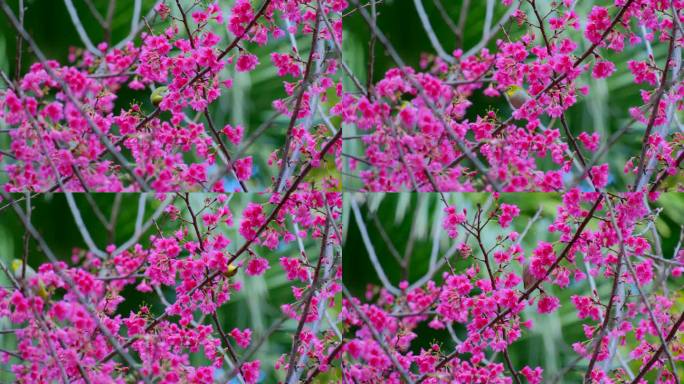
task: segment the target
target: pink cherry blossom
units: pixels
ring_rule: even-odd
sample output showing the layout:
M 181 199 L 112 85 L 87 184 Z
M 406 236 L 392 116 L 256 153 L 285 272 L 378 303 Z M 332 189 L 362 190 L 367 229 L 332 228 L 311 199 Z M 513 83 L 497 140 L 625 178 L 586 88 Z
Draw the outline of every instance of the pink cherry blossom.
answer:
M 251 276 L 257 276 L 263 274 L 266 270 L 270 268 L 269 264 L 267 260 L 262 258 L 254 258 L 248 262 L 247 266 L 246 273 Z
M 398 281 L 390 274 L 368 285 L 363 299 L 345 291 L 341 318 L 350 329 L 350 340 L 343 348 L 346 355 L 345 380 L 361 382 L 406 382 L 435 383 L 468 382 L 509 383 L 520 381 L 539 383 L 552 381 L 556 374 L 537 366 L 526 365 L 516 353 L 548 326 L 578 331 L 566 341 L 572 346 L 571 355 L 579 376 L 592 383 L 643 382 L 654 375 L 663 383 L 675 382 L 677 363 L 682 356 L 681 342 L 675 337 L 684 330 L 684 312 L 674 306 L 672 296 L 653 286 L 657 264 L 664 267 L 657 259 L 645 256 L 650 245 L 661 240 L 659 235 L 644 231 L 656 220 L 651 204 L 666 203 L 668 197 L 638 192 L 613 195 L 575 190 L 539 204 L 547 207 L 553 201 L 555 213 L 540 209 L 537 223 L 511 239 L 505 236 L 509 227 L 524 228 L 528 226 L 529 194 L 487 195 L 491 202 L 479 204 L 479 196 L 456 194 L 426 195 L 427 205 L 434 203 L 447 214 L 443 222 L 433 222 L 427 233 L 436 236 L 425 249 L 409 248 L 414 258 L 425 251 L 427 261 L 431 252 L 440 255 L 446 249 L 468 248 L 468 252 L 456 253 L 434 270 L 417 262 L 399 267 L 419 270 L 407 280 Z M 370 256 L 378 277 L 395 260 L 390 254 Z M 617 291 L 619 285 L 640 287 L 641 292 L 628 298 Z M 402 207 L 410 223 L 424 213 L 422 208 Z M 520 238 L 545 229 L 548 234 L 531 236 L 554 240 L 528 243 Z M 401 251 L 408 241 L 383 237 L 376 242 L 390 242 Z M 473 202 L 472 209 L 457 209 L 449 202 L 456 196 L 467 205 Z M 665 355 L 658 332 L 668 338 L 672 359 Z M 614 361 L 618 356 L 631 362 L 629 375 Z M 367 217 L 377 216 L 377 208 L 368 203 Z M 375 224 L 391 231 L 393 216 L 391 220 Z M 350 286 L 359 285 L 355 277 L 344 281 Z M 571 326 L 558 319 L 569 315 Z M 456 228 L 466 236 L 452 236 Z M 352 231 L 363 228 L 361 219 Z M 471 247 L 458 245 L 460 241 L 468 242 Z M 500 220 L 506 214 L 512 215 L 510 219 Z M 623 348 L 611 349 L 614 344 Z
M 104 383 L 124 382 L 134 376 L 143 381 L 166 383 L 178 382 L 211 383 L 219 376 L 239 376 L 240 381 L 255 383 L 283 367 L 280 361 L 298 361 L 302 356 L 317 355 L 295 377 L 305 377 L 329 368 L 323 359 L 337 340 L 329 340 L 335 326 L 317 326 L 334 305 L 341 276 L 337 234 L 342 202 L 341 193 L 317 191 L 303 185 L 287 194 L 240 194 L 231 198 L 224 194 L 157 194 L 153 216 L 141 218 L 141 229 L 130 242 L 117 238 L 102 251 L 98 239 L 84 249 L 73 248 L 73 254 L 63 257 L 51 248 L 54 239 L 45 240 L 40 208 L 31 213 L 31 219 L 38 230 L 34 235 L 48 260 L 41 263 L 29 257 L 31 272 L 22 277 L 20 270 L 9 286 L 0 287 L 0 319 L 14 328 L 11 354 L 0 357 L 17 382 L 86 381 Z M 330 248 L 329 252 L 309 256 L 309 261 L 326 266 L 324 271 L 309 264 L 298 263 L 296 273 L 301 277 L 279 285 L 281 305 L 288 310 L 278 314 L 307 322 L 301 332 L 292 332 L 289 341 L 301 346 L 291 355 L 290 350 L 264 351 L 263 346 L 270 333 L 253 330 L 253 326 L 234 327 L 226 311 L 255 276 L 261 275 L 279 255 L 267 248 L 268 231 L 292 241 L 299 238 L 304 247 Z M 248 227 L 256 224 L 249 237 L 241 238 L 237 233 L 241 227 Z M 74 194 L 78 206 L 88 205 L 84 195 Z M 282 275 L 283 281 L 290 270 L 277 268 L 273 273 Z M 95 204 L 102 202 L 104 195 L 93 195 Z M 34 198 L 34 205 L 54 204 Z M 111 231 L 124 233 L 120 222 Z M 122 216 L 137 210 L 122 208 Z M 81 217 L 67 209 L 65 218 L 70 216 Z M 140 211 L 145 212 L 145 199 L 141 199 Z M 233 368 L 238 360 L 243 362 L 237 370 Z M 281 357 L 267 357 L 273 351 Z M 310 279 L 317 279 L 313 290 Z M 228 275 L 230 265 L 237 267 Z M 65 199 L 64 195 L 56 195 L 55 199 Z M 5 194 L 6 199 L 19 197 Z

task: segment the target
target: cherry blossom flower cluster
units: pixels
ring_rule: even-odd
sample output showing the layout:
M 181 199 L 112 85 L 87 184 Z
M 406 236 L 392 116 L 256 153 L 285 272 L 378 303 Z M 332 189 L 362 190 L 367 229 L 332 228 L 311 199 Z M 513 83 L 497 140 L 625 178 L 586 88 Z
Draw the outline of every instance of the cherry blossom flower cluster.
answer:
M 585 15 L 578 11 L 578 2 L 569 0 L 549 2 L 550 11 L 541 13 L 539 2 L 503 0 L 504 16 L 484 32 L 482 42 L 468 51 L 460 48 L 448 54 L 440 44 L 426 16 L 422 23 L 438 55 L 425 54 L 418 69 L 406 66 L 396 52 L 390 40 L 375 26 L 371 30 L 398 66 L 389 70 L 371 87 L 346 94 L 334 112 L 355 130 L 348 140 L 360 143 L 358 151 L 347 156 L 346 161 L 361 189 L 368 191 L 553 191 L 568 190 L 582 183 L 590 188 L 603 189 L 622 171 L 632 190 L 658 189 L 666 177 L 681 173 L 682 135 L 676 114 L 683 109 L 682 57 L 684 1 L 636 0 L 594 1 Z M 622 75 L 640 87 L 641 104 L 617 106 L 631 122 L 610 137 L 604 137 L 590 128 L 571 125 L 564 115 L 592 92 L 601 92 L 590 85 L 593 81 Z M 623 169 L 610 169 L 606 161 L 613 145 L 633 135 L 642 145 L 640 152 L 629 154 Z M 473 96 L 491 100 L 491 108 L 474 105 Z M 375 24 L 371 13 L 360 8 L 360 13 L 370 26 Z M 657 63 L 652 51 L 667 51 L 666 60 Z M 629 58 L 627 67 L 615 66 L 616 58 Z M 498 109 L 506 100 L 509 108 Z
M 347 6 L 346 0 L 265 0 L 259 5 L 247 0 L 237 0 L 229 8 L 216 2 L 157 1 L 153 18 L 140 23 L 139 33 L 115 45 L 100 43 L 93 51 L 74 49 L 67 64 L 47 59 L 21 25 L 11 23 L 24 37 L 39 60 L 30 66 L 29 71 L 14 81 L 4 74 L 2 80 L 8 86 L 0 91 L 0 118 L 9 129 L 10 144 L 0 159 L 7 176 L 6 191 L 123 191 L 152 190 L 158 192 L 200 190 L 218 192 L 228 189 L 247 190 L 247 182 L 254 177 L 254 158 L 242 154 L 258 137 L 245 138 L 245 128 L 213 120 L 208 108 L 224 92 L 232 87 L 235 73 L 249 73 L 258 67 L 273 66 L 282 82 L 286 97 L 272 100 L 274 110 L 290 120 L 284 145 L 260 161 L 274 167 L 281 190 L 296 177 L 295 169 L 309 165 L 319 168 L 324 146 L 331 155 L 337 150 L 335 128 L 314 125 L 314 116 L 325 111 L 319 106 L 334 94 L 341 96 L 341 84 L 337 78 L 337 59 L 323 48 L 334 40 L 341 41 L 342 27 L 340 14 Z M 311 42 L 311 46 L 271 52 L 270 57 L 259 57 L 249 51 L 276 41 L 304 37 Z M 121 92 L 131 90 L 151 100 L 123 105 L 119 102 Z M 257 185 L 265 189 L 272 180 L 258 180 Z M 16 17 L 3 2 L 8 20 Z
M 558 204 L 555 217 L 547 217 L 548 231 L 557 239 L 552 242 L 542 241 L 529 248 L 521 244 L 530 226 L 520 233 L 514 230 L 520 211 L 515 204 L 503 203 L 498 195 L 493 195 L 491 209 L 479 207 L 468 212 L 450 205 L 444 206 L 444 220 L 439 224 L 453 244 L 443 260 L 434 259 L 426 276 L 416 281 L 401 280 L 396 286 L 381 277 L 382 286 L 369 284 L 364 297 L 353 297 L 345 286 L 344 308 L 341 318 L 345 324 L 349 341 L 343 346 L 345 379 L 349 382 L 368 383 L 549 383 L 577 368 L 583 374 L 585 383 L 677 383 L 684 355 L 684 313 L 680 304 L 684 257 L 679 243 L 672 254 L 663 255 L 661 240 L 654 226 L 660 212 L 650 207 L 657 194 L 633 193 L 610 195 L 572 189 Z M 513 364 L 508 349 L 538 326 L 535 321 L 559 311 L 562 306 L 571 310 L 581 322 L 581 337 L 568 341 L 577 357 L 570 367 L 561 367 L 561 372 L 545 372 L 541 367 Z M 416 345 L 417 338 L 428 329 L 443 335 Z M 557 293 L 569 289 L 576 293 L 562 302 Z M 509 202 L 525 195 L 513 194 L 504 198 Z
M 164 213 L 149 226 L 158 228 L 155 233 L 121 249 L 112 244 L 101 254 L 75 248 L 71 257 L 56 257 L 28 221 L 25 225 L 50 260 L 40 265 L 22 265 L 13 273 L 9 270 L 12 286 L 0 288 L 0 319 L 11 324 L 16 341 L 16 351 L 0 350 L 0 359 L 20 383 L 68 382 L 77 383 L 211 383 L 232 378 L 250 384 L 262 381 L 264 369 L 277 369 L 289 380 L 307 379 L 331 368 L 329 356 L 339 342 L 336 322 L 323 322 L 341 289 L 341 255 L 339 249 L 339 224 L 342 200 L 341 194 L 319 192 L 302 189 L 285 195 L 275 194 L 264 197 L 244 194 L 241 198 L 250 197 L 242 211 L 236 211 L 230 195 L 158 195 Z M 274 268 L 282 269 L 286 278 L 284 288 L 291 290 L 291 302 L 281 305 L 281 322 L 292 321 L 298 324 L 296 332 L 290 335 L 293 347 L 278 359 L 274 367 L 266 367 L 256 352 L 270 334 L 259 334 L 248 328 L 224 327 L 218 312 L 242 286 L 241 281 L 259 276 Z M 148 297 L 139 307 L 129 311 L 120 309 L 134 294 L 138 297 Z M 290 243 L 301 251 L 278 258 L 268 255 Z M 304 244 L 321 250 L 316 254 L 306 254 Z M 162 302 L 162 311 L 146 303 Z M 234 228 L 235 237 L 227 236 L 227 228 Z M 6 273 L 10 267 L 3 261 L 2 266 Z M 26 218 L 17 204 L 17 213 Z

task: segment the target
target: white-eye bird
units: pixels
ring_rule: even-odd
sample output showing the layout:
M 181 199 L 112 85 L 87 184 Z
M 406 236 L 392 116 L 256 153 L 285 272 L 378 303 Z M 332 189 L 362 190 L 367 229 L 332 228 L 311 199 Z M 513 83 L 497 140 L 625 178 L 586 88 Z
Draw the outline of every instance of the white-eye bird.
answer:
M 524 104 L 530 97 L 526 91 L 521 87 L 516 85 L 512 85 L 507 88 L 505 93 L 507 101 L 508 101 L 512 108 L 517 109 L 521 108 Z
M 156 107 L 158 107 L 167 93 L 168 91 L 168 87 L 164 86 L 160 86 L 155 89 L 152 93 L 150 97 L 150 100 L 152 104 Z
M 28 265 L 26 265 L 25 270 L 25 281 L 27 286 L 36 294 L 44 299 L 47 299 L 49 295 L 44 283 L 39 279 L 36 285 L 30 283 L 37 275 L 36 271 Z M 20 281 L 22 280 L 23 261 L 16 258 L 12 260 L 10 267 L 15 278 Z
M 238 270 L 238 267 L 233 264 L 229 264 L 226 271 L 222 274 L 226 277 L 229 278 L 237 274 Z
M 306 176 L 303 181 L 316 185 L 317 190 L 321 190 L 323 189 L 336 191 L 340 188 L 334 187 L 322 186 L 324 179 L 341 180 L 341 175 L 336 165 L 334 157 L 330 155 L 326 155 L 322 160 L 320 166 L 317 168 L 312 168 Z

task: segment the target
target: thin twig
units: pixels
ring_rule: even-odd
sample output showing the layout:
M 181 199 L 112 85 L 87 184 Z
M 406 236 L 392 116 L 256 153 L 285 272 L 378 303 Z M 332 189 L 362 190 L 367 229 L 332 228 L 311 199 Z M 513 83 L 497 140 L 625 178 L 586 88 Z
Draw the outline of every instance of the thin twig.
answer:
M 614 272 L 615 276 L 613 282 L 603 322 L 597 335 L 596 335 L 592 344 L 594 349 L 585 374 L 584 381 L 586 384 L 593 382 L 592 378 L 593 368 L 597 360 L 603 340 L 608 331 L 609 324 L 611 321 L 611 312 L 615 302 L 616 293 L 621 279 L 622 263 L 626 252 L 624 246 L 624 242 L 620 241 L 620 250 L 618 254 L 617 265 Z M 615 212 L 607 195 L 604 192 L 602 195 L 607 204 L 610 208 L 610 215 L 614 224 L 613 212 Z M 619 232 L 619 227 L 615 229 Z M 621 239 L 621 235 L 617 236 Z
M 519 303 L 527 299 L 539 286 L 560 264 L 560 262 L 564 260 L 575 245 L 589 222 L 593 217 L 593 215 L 603 199 L 603 195 L 599 195 L 592 207 L 579 226 L 571 240 L 567 244 L 561 253 L 551 266 L 547 270 L 543 278 L 539 279 L 533 284 L 518 298 L 517 302 Z M 509 308 L 496 316 L 477 332 L 481 333 L 509 314 L 512 310 Z M 436 371 L 444 367 L 450 361 L 458 355 L 458 351 L 455 350 L 445 357 L 435 366 L 434 370 Z M 418 379 L 417 384 L 422 382 L 428 378 L 429 374 L 425 374 Z
M 34 53 L 38 58 L 47 74 L 55 81 L 61 85 L 62 91 L 85 119 L 92 130 L 119 164 L 133 177 L 141 188 L 145 190 L 149 190 L 147 183 L 131 169 L 126 160 L 92 119 L 90 115 L 85 112 L 83 106 L 71 91 L 69 86 L 63 78 L 59 77 L 47 63 L 48 59 L 43 53 L 31 37 L 19 23 L 10 7 L 7 4 L 5 0 L 0 0 L 0 4 L 4 12 L 16 31 L 27 41 Z
M 422 0 L 414 0 L 414 5 L 424 30 L 428 36 L 430 42 L 440 58 L 448 63 L 454 63 L 455 61 L 454 57 L 446 53 L 434 31 L 432 25 L 423 5 Z
M 22 58 L 23 50 L 23 38 L 19 33 L 16 38 L 16 46 L 15 69 L 15 80 L 19 81 L 21 77 Z M 24 23 L 24 17 L 25 11 L 24 0 L 19 0 L 18 3 L 19 10 L 18 11 L 18 16 L 19 22 L 23 27 Z
M 0 191 L 4 199 L 9 201 L 25 227 L 31 234 L 52 264 L 56 274 L 70 287 L 70 291 L 73 292 L 77 300 L 84 308 L 87 313 L 91 316 L 100 332 L 102 332 L 114 349 L 113 353 L 118 354 L 128 363 L 130 369 L 135 371 L 146 383 L 150 383 L 147 377 L 142 375 L 137 371 L 136 364 L 132 357 L 125 349 L 126 347 L 121 345 L 116 338 L 96 314 L 96 311 L 88 300 L 81 292 L 78 287 L 69 274 L 62 270 L 58 259 L 49 247 L 43 238 L 31 223 L 25 214 L 16 203 L 11 195 L 4 191 Z
M 73 0 L 64 0 L 64 2 L 72 22 L 74 25 L 79 36 L 81 40 L 84 44 L 87 49 L 98 56 L 102 55 L 102 53 L 93 43 L 90 39 L 80 19 L 72 1 Z
M 637 169 L 637 177 L 634 186 L 634 190 L 640 189 L 642 185 L 641 183 L 644 173 L 644 168 L 646 165 L 646 157 L 649 146 L 649 139 L 657 117 L 661 100 L 665 92 L 668 81 L 668 75 L 676 38 L 676 24 L 673 23 L 668 53 L 664 67 L 660 85 L 656 93 L 650 117 L 642 141 L 642 148 Z
M 278 213 L 292 194 L 297 190 L 300 184 L 313 167 L 310 163 L 303 169 L 287 191 L 283 195 L 278 203 L 271 213 L 264 221 L 260 227 L 256 230 L 254 236 L 246 241 L 226 263 L 231 264 L 238 258 L 247 251 L 252 244 L 258 239 L 261 234 L 276 217 Z M 192 297 L 192 294 L 206 285 L 223 272 L 217 271 L 208 276 L 201 282 L 186 293 L 187 297 Z M 341 129 L 324 147 L 319 154 L 319 157 L 323 157 L 341 137 Z M 164 312 L 149 323 L 145 329 L 147 331 L 151 330 L 168 317 L 168 312 Z M 122 345 L 125 348 L 133 344 L 138 338 L 132 337 Z M 107 361 L 113 358 L 114 354 L 110 353 L 101 360 L 102 363 Z
M 291 381 L 292 376 L 295 370 L 295 358 L 300 341 L 300 335 L 303 330 L 304 325 L 306 321 L 311 303 L 315 295 L 320 273 L 321 266 L 325 257 L 328 246 L 328 239 L 330 228 L 332 218 L 326 218 L 325 225 L 321 242 L 321 247 L 318 261 L 314 273 L 310 288 L 310 291 L 307 298 L 296 330 L 293 339 L 288 361 L 288 369 L 285 382 L 292 384 Z
M 302 105 L 304 94 L 311 84 L 311 79 L 312 75 L 311 70 L 313 66 L 314 58 L 316 51 L 321 20 L 322 8 L 319 1 L 315 18 L 315 24 L 313 32 L 310 51 L 297 97 L 286 133 L 285 141 L 282 152 L 282 162 L 279 174 L 276 180 L 276 190 L 279 191 L 284 187 L 284 180 L 285 172 L 289 165 L 289 154 L 292 137 L 292 131 L 297 120 Z
M 671 329 L 666 338 L 666 343 L 662 344 L 645 365 L 641 369 L 640 371 L 634 379 L 631 384 L 638 384 L 641 380 L 655 363 L 658 359 L 660 355 L 664 352 L 665 348 L 665 344 L 669 343 L 675 336 L 684 321 L 684 311 L 682 313 Z M 674 375 L 677 375 L 677 372 L 673 372 Z
M 427 96 L 423 87 L 419 83 L 411 74 L 407 73 L 406 65 L 400 57 L 392 44 L 383 33 L 373 24 L 367 11 L 362 8 L 358 8 L 358 10 L 368 25 L 371 26 L 372 31 L 383 45 L 389 54 L 398 66 L 398 68 L 407 79 L 412 86 L 417 90 L 418 94 L 434 115 L 444 127 L 452 140 L 454 141 L 458 148 L 474 165 L 492 188 L 497 191 L 501 189 L 498 184 L 487 171 L 485 166 L 461 140 L 451 126 L 444 118 L 443 114 L 438 111 L 434 104 Z M 352 3 L 359 7 L 359 0 L 352 0 Z
M 358 306 L 355 301 L 355 299 L 348 290 L 346 286 L 343 283 L 342 288 L 343 294 L 349 304 L 370 331 L 373 338 L 393 364 L 406 383 L 413 384 L 414 382 L 406 371 L 397 359 L 395 355 L 391 352 L 379 333 L 373 326 L 371 322 L 363 311 Z M 421 382 L 419 381 L 415 383 Z
M 354 196 L 352 195 L 350 199 L 350 203 L 357 226 L 362 237 L 363 242 L 371 262 L 384 288 L 388 290 L 391 294 L 397 295 L 402 294 L 400 290 L 392 285 L 386 275 L 383 268 L 380 263 L 367 230 L 364 220 Z

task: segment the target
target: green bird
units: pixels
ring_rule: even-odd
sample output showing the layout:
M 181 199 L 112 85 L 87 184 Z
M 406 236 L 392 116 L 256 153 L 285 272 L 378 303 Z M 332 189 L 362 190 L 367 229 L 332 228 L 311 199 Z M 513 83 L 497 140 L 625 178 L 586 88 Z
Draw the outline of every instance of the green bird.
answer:
M 327 178 L 332 178 L 338 180 L 341 178 L 341 174 L 337 167 L 333 156 L 329 155 L 325 155 L 321 162 L 321 166 L 317 168 L 312 168 L 309 172 L 304 179 L 305 182 L 310 183 L 316 185 L 317 190 L 318 189 L 322 188 L 323 181 Z M 340 188 L 333 188 L 333 190 L 337 190 Z
M 226 272 L 223 273 L 225 277 L 229 278 L 237 274 L 238 270 L 238 267 L 233 264 L 229 264 L 227 268 Z
M 23 261 L 19 259 L 13 259 L 10 266 L 15 279 L 20 280 L 22 279 Z M 44 299 L 48 299 L 49 295 L 44 283 L 39 279 L 37 287 L 33 285 L 29 285 L 33 292 Z M 28 282 L 35 278 L 37 275 L 36 271 L 30 266 L 26 265 L 25 270 L 25 280 Z
M 168 92 L 168 87 L 164 86 L 160 86 L 155 89 L 152 93 L 150 97 L 150 100 L 152 104 L 156 107 L 158 107 L 161 102 Z
M 509 86 L 505 93 L 507 101 L 508 101 L 512 108 L 517 109 L 521 108 L 524 104 L 530 97 L 526 91 L 522 87 L 515 85 L 511 85 L 513 86 Z

